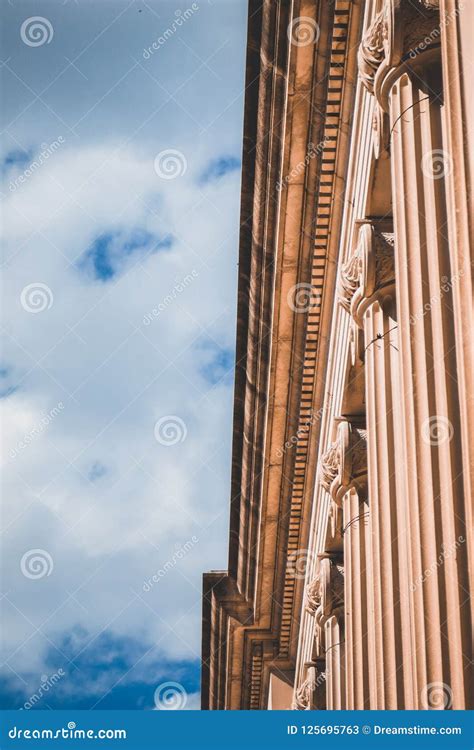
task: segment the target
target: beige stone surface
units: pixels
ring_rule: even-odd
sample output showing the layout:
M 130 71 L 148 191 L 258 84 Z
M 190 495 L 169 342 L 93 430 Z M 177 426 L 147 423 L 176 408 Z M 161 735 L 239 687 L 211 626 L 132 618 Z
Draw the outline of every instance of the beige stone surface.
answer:
M 472 706 L 472 551 L 473 409 L 472 232 L 473 120 L 468 28 L 472 5 L 452 0 L 345 0 L 284 3 L 250 0 L 245 119 L 231 515 L 228 570 L 204 575 L 202 707 L 212 709 L 460 709 Z

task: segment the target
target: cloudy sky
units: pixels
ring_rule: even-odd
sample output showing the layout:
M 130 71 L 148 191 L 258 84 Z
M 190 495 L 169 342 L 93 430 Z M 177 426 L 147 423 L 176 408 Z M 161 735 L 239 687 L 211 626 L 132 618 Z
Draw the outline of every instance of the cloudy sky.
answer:
M 0 403 L 2 408 L 1 667 L 3 708 L 157 708 L 169 681 L 183 686 L 174 697 L 184 708 L 198 707 L 202 571 L 226 566 L 237 266 L 238 224 L 246 20 L 246 0 L 200 0 L 194 4 L 152 0 L 6 0 L 2 4 L 2 33 L 0 170 L 2 179 L 3 268 Z

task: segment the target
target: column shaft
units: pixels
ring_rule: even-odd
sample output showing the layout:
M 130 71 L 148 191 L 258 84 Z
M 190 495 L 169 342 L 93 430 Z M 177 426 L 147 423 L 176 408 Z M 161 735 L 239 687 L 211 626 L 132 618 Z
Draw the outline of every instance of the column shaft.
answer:
M 469 623 L 466 548 L 465 510 L 462 483 L 462 451 L 456 366 L 456 343 L 452 299 L 453 274 L 451 269 L 446 224 L 445 172 L 449 167 L 449 154 L 444 152 L 441 126 L 442 106 L 440 77 L 435 65 L 424 81 L 404 72 L 391 89 L 390 104 L 397 294 L 403 422 L 404 475 L 410 518 L 411 577 L 416 669 L 416 688 L 413 707 L 464 708 L 466 703 L 465 679 L 469 666 Z M 443 705 L 432 706 L 433 684 L 444 689 Z

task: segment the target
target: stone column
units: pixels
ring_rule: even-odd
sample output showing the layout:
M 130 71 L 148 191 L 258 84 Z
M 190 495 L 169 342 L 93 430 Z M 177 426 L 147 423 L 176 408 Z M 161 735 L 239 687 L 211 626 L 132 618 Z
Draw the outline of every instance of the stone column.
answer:
M 368 691 L 369 679 L 368 660 L 369 646 L 366 626 L 367 600 L 367 570 L 364 525 L 359 523 L 367 492 L 367 478 L 366 429 L 343 418 L 338 424 L 335 441 L 321 459 L 318 479 L 331 496 L 332 502 L 339 508 L 344 507 L 344 558 L 345 580 L 344 606 L 346 642 L 344 665 L 345 679 L 345 693 L 344 704 L 346 708 L 368 708 Z M 326 674 L 336 669 L 337 653 L 329 658 L 330 650 L 329 645 L 335 649 L 334 640 L 342 631 L 342 610 L 337 616 L 337 622 L 325 622 Z M 328 681 L 328 704 L 338 707 L 339 700 L 334 688 L 334 682 Z
M 305 605 L 306 611 L 315 616 L 315 633 L 314 658 L 320 660 L 325 668 L 317 670 L 320 675 L 324 672 L 325 692 L 325 705 L 328 710 L 345 709 L 344 652 L 344 569 L 341 555 L 330 553 L 324 553 L 318 556 L 316 567 L 316 577 L 308 584 L 305 594 Z M 316 678 L 315 688 L 320 686 Z
M 369 529 L 371 546 L 372 584 L 368 631 L 371 635 L 370 707 L 374 709 L 398 709 L 406 707 L 405 691 L 410 692 L 411 677 L 404 666 L 411 664 L 406 645 L 404 654 L 403 642 L 410 643 L 410 623 L 407 609 L 403 610 L 402 601 L 407 603 L 408 587 L 406 574 L 404 584 L 400 587 L 400 569 L 406 559 L 404 496 L 403 487 L 397 484 L 397 459 L 395 426 L 396 412 L 400 410 L 400 393 L 398 373 L 398 327 L 395 302 L 394 239 L 391 220 L 358 221 L 354 231 L 355 240 L 353 249 L 348 260 L 341 270 L 339 292 L 339 301 L 351 315 L 364 334 L 363 358 L 365 363 L 366 419 L 368 442 L 368 490 L 370 513 Z
M 465 708 L 465 679 L 467 672 L 469 620 L 465 620 L 467 587 L 465 549 L 466 533 L 462 473 L 462 453 L 456 361 L 456 342 L 452 306 L 452 286 L 455 282 L 450 264 L 446 230 L 447 223 L 444 180 L 448 156 L 443 150 L 439 80 L 436 70 L 425 76 L 429 83 L 404 73 L 392 88 L 390 96 L 391 122 L 403 116 L 395 127 L 393 137 L 393 172 L 394 208 L 397 250 L 401 377 L 404 394 L 404 437 L 406 448 L 406 484 L 412 518 L 412 578 L 415 620 L 418 696 L 421 706 L 430 703 L 428 685 L 445 684 L 446 702 L 457 708 Z M 417 190 L 411 191 L 408 185 L 417 185 Z
M 326 679 L 326 701 L 328 710 L 345 709 L 344 652 L 344 569 L 340 559 L 332 555 L 326 557 L 321 557 L 319 561 L 319 571 L 321 594 L 321 613 L 324 624 L 324 635 L 326 663 L 325 667 Z
M 366 501 L 360 499 L 356 490 L 351 490 L 346 495 L 343 502 L 344 514 L 344 550 L 345 586 L 346 679 L 346 709 L 370 709 L 370 696 L 369 685 L 370 665 L 374 659 L 373 654 L 374 638 L 369 629 L 369 611 L 371 607 L 371 592 L 372 578 L 370 563 L 370 539 L 368 539 L 369 519 L 369 507 Z
M 472 92 L 474 85 L 474 68 L 472 64 L 472 30 L 474 26 L 474 3 L 463 0 L 440 0 L 440 13 L 444 21 L 441 37 L 443 68 L 443 84 L 444 92 L 443 121 L 444 147 L 450 155 L 452 168 L 446 176 L 449 249 L 453 274 L 458 280 L 453 287 L 453 301 L 456 332 L 457 377 L 459 385 L 461 427 L 463 434 L 463 477 L 465 498 L 471 498 L 474 490 L 474 454 L 472 447 L 474 440 L 474 331 L 473 284 L 474 253 L 474 99 Z M 467 541 L 470 575 L 469 591 L 474 590 L 474 538 Z M 467 504 L 466 529 L 473 528 L 473 507 Z M 474 619 L 474 597 L 471 596 L 471 620 Z M 470 694 L 474 696 L 474 686 L 470 685 Z
M 444 146 L 442 73 L 439 51 L 440 20 L 436 0 L 384 0 L 380 13 L 374 19 L 361 46 L 360 65 L 365 84 L 375 93 L 377 108 L 383 113 L 378 122 L 389 116 L 387 146 L 390 150 L 394 222 L 397 312 L 401 391 L 401 433 L 397 445 L 408 512 L 410 611 L 413 647 L 414 689 L 407 708 L 465 708 L 468 694 L 470 614 L 466 551 L 466 502 L 463 491 L 463 450 L 458 379 L 456 369 L 457 349 L 461 344 L 453 313 L 453 287 L 458 281 L 452 267 L 447 236 L 446 175 L 452 167 L 451 156 Z

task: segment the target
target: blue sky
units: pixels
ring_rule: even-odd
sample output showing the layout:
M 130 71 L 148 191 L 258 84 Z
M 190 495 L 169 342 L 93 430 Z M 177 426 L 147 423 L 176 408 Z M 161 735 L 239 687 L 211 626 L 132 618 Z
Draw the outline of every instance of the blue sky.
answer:
M 40 691 L 34 708 L 156 708 L 155 692 L 164 682 L 179 682 L 186 694 L 186 708 L 198 708 L 202 571 L 226 566 L 229 493 L 240 176 L 245 59 L 246 3 L 241 0 L 203 0 L 194 4 L 151 0 L 13 0 L 2 5 L 2 91 L 0 157 L 3 202 L 2 291 L 3 337 L 0 364 L 0 405 L 2 409 L 1 700 L 3 708 L 19 708 Z M 51 688 L 39 690 L 56 674 Z

